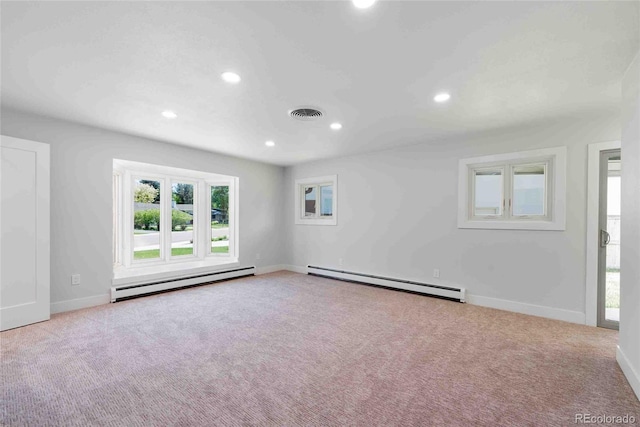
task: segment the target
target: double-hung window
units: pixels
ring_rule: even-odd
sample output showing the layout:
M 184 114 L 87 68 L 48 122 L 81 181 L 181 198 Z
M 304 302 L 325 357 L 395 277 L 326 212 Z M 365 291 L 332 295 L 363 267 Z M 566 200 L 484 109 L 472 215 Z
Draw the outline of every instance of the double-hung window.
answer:
M 459 162 L 459 206 L 458 227 L 463 228 L 527 229 L 534 230 L 563 230 L 565 226 L 565 187 L 566 147 L 548 149 L 463 159 Z
M 295 224 L 318 225 L 337 225 L 337 175 L 309 178 L 296 180 L 295 187 Z
M 151 272 L 177 270 L 238 263 L 238 249 L 237 198 L 238 178 L 230 176 L 121 160 L 113 160 L 114 238 L 114 277 L 140 276 Z

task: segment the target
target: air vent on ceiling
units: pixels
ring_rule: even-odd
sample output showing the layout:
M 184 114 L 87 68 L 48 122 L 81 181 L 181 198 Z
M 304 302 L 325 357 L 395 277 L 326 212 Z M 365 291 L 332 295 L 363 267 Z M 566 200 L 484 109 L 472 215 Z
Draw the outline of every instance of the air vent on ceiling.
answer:
M 291 110 L 289 114 L 291 117 L 298 120 L 307 121 L 315 120 L 323 117 L 323 112 L 316 108 L 312 107 L 302 107 Z

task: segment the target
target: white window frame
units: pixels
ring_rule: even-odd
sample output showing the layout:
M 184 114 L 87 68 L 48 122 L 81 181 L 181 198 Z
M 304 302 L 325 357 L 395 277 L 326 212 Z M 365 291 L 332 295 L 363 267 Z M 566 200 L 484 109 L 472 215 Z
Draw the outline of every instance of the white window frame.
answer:
M 122 243 L 122 208 L 121 204 L 122 196 L 122 171 L 114 169 L 112 177 L 112 186 L 113 190 L 112 199 L 112 210 L 113 222 L 112 238 L 113 240 L 112 245 L 113 265 L 115 269 L 122 265 L 120 260 Z
M 127 279 L 138 280 L 147 275 L 155 276 L 189 270 L 199 271 L 204 268 L 208 270 L 239 265 L 239 221 L 239 214 L 237 193 L 239 189 L 239 181 L 237 177 L 123 160 L 113 159 L 114 187 L 114 283 L 120 284 L 127 283 Z M 133 228 L 134 203 L 133 198 L 134 182 L 138 179 L 159 181 L 161 194 L 160 205 L 162 226 L 160 236 L 160 258 L 154 259 L 134 260 L 133 247 L 134 236 Z M 171 239 L 167 238 L 172 231 L 172 187 L 174 183 L 194 184 L 194 255 L 171 256 Z M 229 186 L 229 254 L 211 253 L 211 227 L 201 218 L 210 218 L 211 212 L 210 185 L 222 185 Z
M 495 229 L 536 230 L 555 230 L 560 231 L 566 229 L 566 147 L 556 147 L 551 148 L 462 159 L 459 162 L 458 187 L 458 228 Z M 513 185 L 512 180 L 515 167 L 525 165 L 544 165 L 545 171 L 545 215 L 513 215 Z M 475 193 L 475 171 L 483 169 L 501 169 L 503 173 L 503 202 L 501 215 L 474 215 Z
M 294 211 L 295 224 L 300 225 L 337 225 L 337 217 L 338 213 L 337 200 L 338 196 L 337 179 L 337 175 L 324 176 L 300 179 L 295 180 L 294 197 L 294 201 L 295 213 Z M 321 200 L 320 187 L 332 185 L 332 215 L 329 217 L 324 217 L 320 215 L 321 209 Z M 317 188 L 316 193 L 317 200 L 316 205 L 316 215 L 309 217 L 305 217 L 305 205 L 304 188 L 313 186 Z

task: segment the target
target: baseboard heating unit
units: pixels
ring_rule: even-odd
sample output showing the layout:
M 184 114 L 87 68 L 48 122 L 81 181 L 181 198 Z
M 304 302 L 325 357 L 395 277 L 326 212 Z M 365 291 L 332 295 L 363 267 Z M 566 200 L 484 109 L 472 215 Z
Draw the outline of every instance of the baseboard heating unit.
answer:
M 255 275 L 257 269 L 253 266 L 208 273 L 165 280 L 159 280 L 141 284 L 116 286 L 111 288 L 111 303 L 156 293 L 165 292 L 171 290 L 196 286 L 248 276 Z
M 390 278 L 366 274 L 345 271 L 314 266 L 307 266 L 307 271 L 309 275 L 329 278 L 392 289 L 438 297 L 464 303 L 465 301 L 465 289 L 429 284 L 406 280 Z

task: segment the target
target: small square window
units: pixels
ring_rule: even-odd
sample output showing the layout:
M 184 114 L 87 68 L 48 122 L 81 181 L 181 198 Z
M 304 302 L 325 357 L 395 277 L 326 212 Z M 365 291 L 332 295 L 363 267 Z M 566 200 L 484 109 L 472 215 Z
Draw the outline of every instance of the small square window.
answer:
M 295 223 L 307 225 L 336 225 L 337 221 L 337 175 L 296 180 Z

